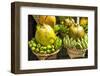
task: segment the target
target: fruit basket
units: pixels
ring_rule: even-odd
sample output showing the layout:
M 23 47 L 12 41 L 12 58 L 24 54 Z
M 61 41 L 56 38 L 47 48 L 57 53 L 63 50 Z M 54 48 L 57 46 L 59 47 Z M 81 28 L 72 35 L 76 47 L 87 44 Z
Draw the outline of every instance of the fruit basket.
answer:
M 39 60 L 45 60 L 49 59 L 47 60 L 52 59 L 56 59 L 57 53 L 61 50 L 59 49 L 54 52 L 50 54 L 43 54 L 37 53 L 33 51 L 33 53 L 37 56 Z
M 78 58 L 85 57 L 86 52 L 87 54 L 88 42 L 88 19 L 85 17 L 86 18 L 82 17 L 76 17 L 78 18 L 72 17 L 68 17 L 64 18 L 66 17 L 61 18 L 63 17 L 59 18 L 62 20 L 60 20 L 61 22 L 60 26 L 56 26 L 57 31 L 59 32 L 61 37 L 62 37 L 63 41 L 63 45 L 67 52 L 66 51 L 67 55 L 66 53 L 67 56 L 68 54 L 71 59 L 74 58 Z
M 77 39 L 77 40 L 73 38 L 68 37 L 70 36 L 64 37 L 63 41 L 65 49 L 66 47 L 67 53 L 71 59 L 74 58 L 76 58 L 85 57 L 86 51 L 87 53 L 87 48 L 88 44 L 87 35 L 85 37 L 81 39 Z
M 74 58 L 80 58 L 85 57 L 86 52 L 87 54 L 88 42 L 88 36 L 86 33 L 84 36 L 80 38 L 81 37 L 76 36 L 78 37 L 70 35 L 66 35 L 63 39 L 63 44 L 67 51 L 67 53 L 71 59 Z
M 33 16 L 33 17 L 37 23 L 36 22 L 36 27 L 35 36 L 31 39 L 29 41 L 29 47 L 34 55 L 36 55 L 39 60 L 53 59 L 57 59 L 56 58 L 57 53 L 60 51 L 60 48 L 62 44 L 62 39 L 58 36 L 56 34 L 53 28 L 54 28 L 54 26 L 56 22 L 56 17 L 54 16 Z
M 59 51 L 60 51 L 60 47 L 62 43 L 61 39 L 57 37 L 54 43 L 55 44 L 49 45 L 43 45 L 37 42 L 35 38 L 34 38 L 30 41 L 29 42 L 29 47 L 30 47 L 33 54 L 36 55 L 39 60 L 53 59 L 56 59 L 56 56 Z M 58 45 L 58 43 L 59 43 L 59 44 Z
M 67 52 L 69 56 L 71 59 L 76 58 L 85 57 L 86 51 L 88 49 L 82 49 L 70 48 L 66 48 L 67 50 Z

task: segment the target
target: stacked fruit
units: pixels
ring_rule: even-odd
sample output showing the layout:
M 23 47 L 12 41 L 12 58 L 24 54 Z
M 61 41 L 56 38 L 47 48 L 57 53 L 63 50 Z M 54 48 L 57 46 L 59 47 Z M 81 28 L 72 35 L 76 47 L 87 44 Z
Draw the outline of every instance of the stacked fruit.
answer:
M 27 42 L 29 43 L 29 47 L 30 47 L 33 53 L 45 54 L 49 54 L 53 53 L 58 50 L 61 46 L 62 44 L 62 40 L 58 37 L 57 37 L 54 43 L 55 44 L 49 45 L 45 45 L 45 46 L 37 42 L 35 38 L 34 37 L 31 41 Z
M 59 50 L 62 44 L 62 40 L 58 37 L 56 35 L 53 28 L 54 28 L 55 23 L 56 25 L 56 20 L 55 16 L 39 16 L 37 21 L 37 19 L 36 18 L 37 23 L 36 27 L 37 27 L 35 34 L 35 37 L 29 41 L 29 46 L 31 49 L 33 53 L 40 55 L 40 53 L 43 57 L 43 54 L 45 58 L 45 55 L 49 55 L 55 53 L 56 52 L 57 54 L 58 48 Z
M 72 59 L 72 56 L 77 57 L 84 57 L 83 53 L 84 55 L 86 51 L 86 50 L 88 47 L 88 18 L 86 17 L 80 17 L 79 25 L 76 20 L 77 20 L 77 16 L 76 18 L 72 17 L 64 16 L 56 16 L 58 17 L 52 16 L 38 16 L 38 19 L 35 15 L 34 18 L 35 19 L 37 23 L 36 27 L 35 37 L 32 38 L 29 42 L 29 46 L 31 49 L 33 53 L 45 55 L 49 55 L 55 53 L 57 54 L 59 52 L 57 52 L 61 47 L 63 43 L 64 48 L 68 49 L 67 50 L 67 52 Z
M 66 46 L 67 48 L 87 49 L 88 46 L 88 35 L 84 28 L 87 26 L 87 21 L 84 20 L 84 22 L 82 23 L 82 20 L 80 20 L 81 21 L 80 24 L 75 23 L 74 19 L 69 19 L 69 20 L 72 20 L 72 21 L 68 21 L 68 18 L 66 23 L 67 23 L 65 26 L 67 25 L 69 27 L 69 32 L 68 35 L 65 36 L 63 39 L 63 42 L 64 42 L 64 46 Z M 68 22 L 70 22 L 70 23 L 68 23 Z M 68 24 L 70 24 L 70 26 Z M 82 18 L 81 18 L 82 19 Z M 87 30 L 88 30 L 88 29 Z
M 88 28 L 87 29 L 88 25 L 87 23 L 89 23 L 87 21 L 89 20 L 86 21 L 81 19 L 83 19 L 82 17 L 80 20 L 80 24 L 75 23 L 74 19 L 70 17 L 66 18 L 65 18 L 63 22 L 64 27 L 67 29 L 67 32 L 63 38 L 63 44 L 66 49 L 67 49 L 67 53 L 69 54 L 70 58 L 83 57 L 85 56 L 86 49 L 88 48 L 88 32 L 87 34 Z

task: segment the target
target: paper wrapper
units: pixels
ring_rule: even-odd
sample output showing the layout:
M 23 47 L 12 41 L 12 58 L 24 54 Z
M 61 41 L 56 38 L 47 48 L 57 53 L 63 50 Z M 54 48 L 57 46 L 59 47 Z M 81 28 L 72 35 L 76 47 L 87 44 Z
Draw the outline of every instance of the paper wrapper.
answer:
M 67 48 L 67 52 L 69 56 L 71 59 L 76 58 L 85 57 L 85 54 L 87 49 L 81 49 L 71 48 Z

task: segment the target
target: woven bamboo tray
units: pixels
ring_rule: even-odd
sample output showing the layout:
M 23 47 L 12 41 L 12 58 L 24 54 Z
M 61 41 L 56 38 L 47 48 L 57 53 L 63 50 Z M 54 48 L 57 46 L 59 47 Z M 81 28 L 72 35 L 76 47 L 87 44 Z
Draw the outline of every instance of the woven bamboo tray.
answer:
M 76 58 L 85 57 L 86 51 L 88 49 L 81 49 L 71 48 L 67 48 L 67 53 L 71 59 Z
M 43 60 L 50 59 L 55 59 L 57 54 L 60 50 L 59 48 L 58 50 L 50 54 L 42 54 L 34 52 L 32 53 L 35 54 L 37 56 L 39 60 Z

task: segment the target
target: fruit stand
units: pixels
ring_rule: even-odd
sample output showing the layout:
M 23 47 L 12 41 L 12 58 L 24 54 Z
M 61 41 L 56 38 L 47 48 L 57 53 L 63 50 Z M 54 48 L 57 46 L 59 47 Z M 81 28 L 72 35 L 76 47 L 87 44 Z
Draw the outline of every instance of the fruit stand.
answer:
M 88 27 L 87 29 L 88 25 L 88 18 L 86 17 L 77 17 L 61 16 L 34 16 L 30 15 L 29 18 L 29 25 L 28 23 L 29 27 L 28 30 L 30 30 L 28 34 L 28 38 L 29 52 L 28 50 L 29 54 L 29 60 L 41 60 L 58 59 L 66 59 L 85 58 L 87 57 L 88 49 L 87 51 L 88 45 Z

